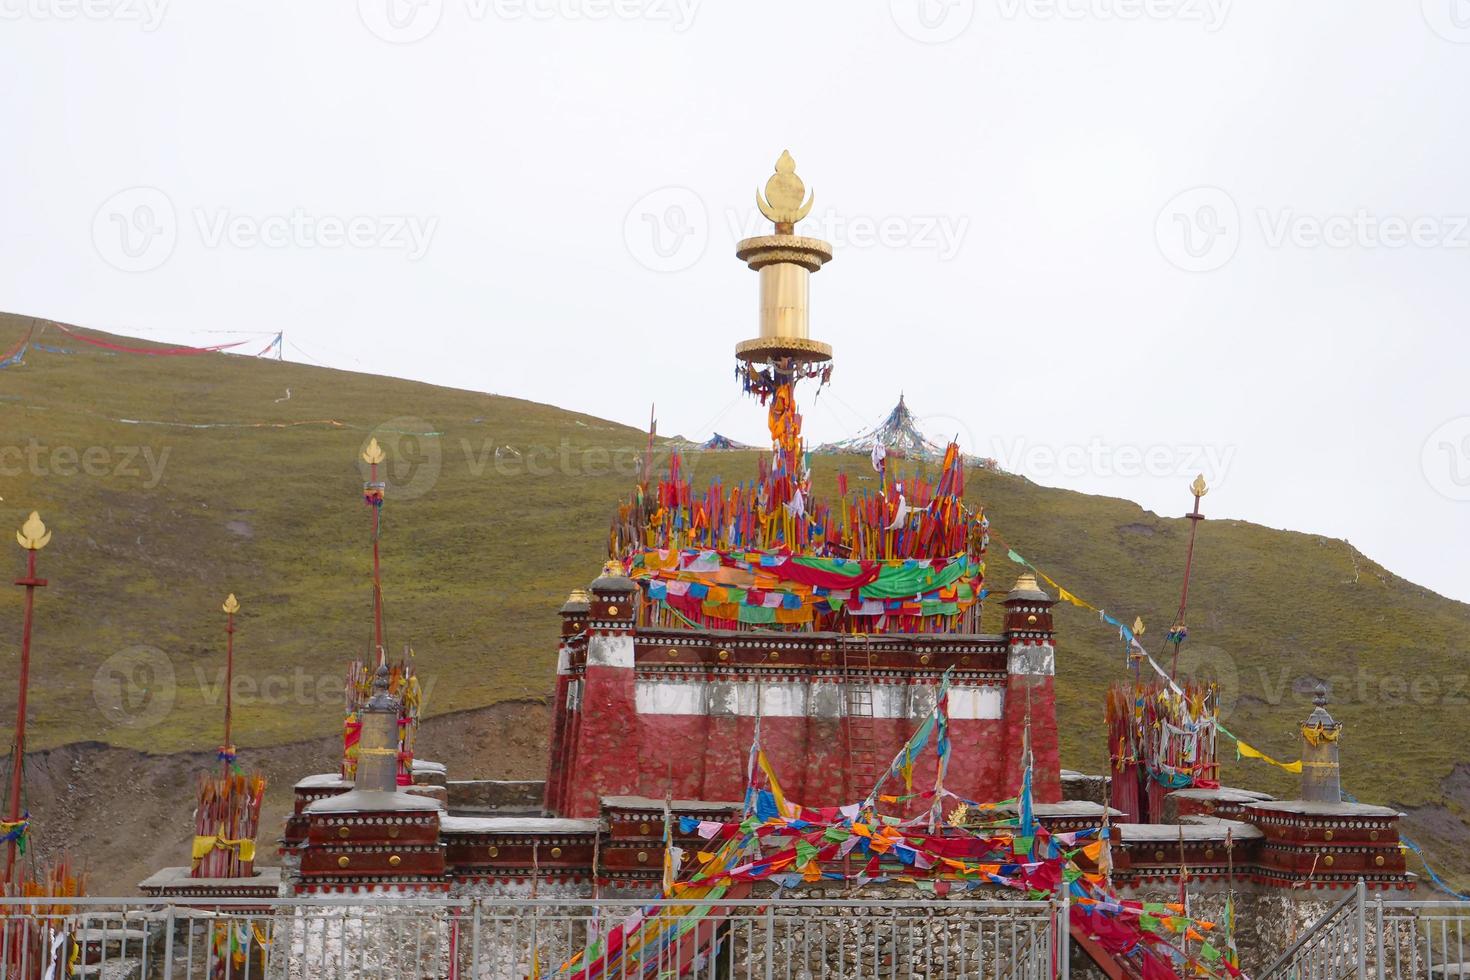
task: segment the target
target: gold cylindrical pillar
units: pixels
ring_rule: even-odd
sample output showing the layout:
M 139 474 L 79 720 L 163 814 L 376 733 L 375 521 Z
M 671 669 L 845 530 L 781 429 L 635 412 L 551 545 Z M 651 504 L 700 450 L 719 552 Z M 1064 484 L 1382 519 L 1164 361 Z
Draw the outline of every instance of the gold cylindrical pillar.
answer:
M 805 268 L 789 263 L 777 263 L 762 267 L 759 271 L 760 287 L 759 336 L 764 339 L 787 338 L 809 340 L 809 286 L 810 274 Z

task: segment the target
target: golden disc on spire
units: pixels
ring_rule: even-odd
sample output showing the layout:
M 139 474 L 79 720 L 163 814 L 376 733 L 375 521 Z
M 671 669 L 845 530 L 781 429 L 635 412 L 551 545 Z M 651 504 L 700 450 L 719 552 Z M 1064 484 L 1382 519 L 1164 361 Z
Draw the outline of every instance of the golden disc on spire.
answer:
M 17 541 L 23 548 L 33 551 L 37 551 L 45 547 L 51 539 L 51 533 L 46 527 L 40 518 L 38 512 L 33 511 L 17 534 Z
M 235 595 L 230 593 L 222 606 L 222 610 L 227 614 L 232 615 L 238 612 L 241 607 Z
M 378 443 L 375 437 L 372 437 L 361 455 L 362 461 L 369 464 L 379 464 L 383 462 L 386 457 L 384 452 Z
M 764 199 L 758 189 L 756 196 L 757 205 L 764 216 L 777 225 L 778 229 L 788 231 L 797 222 L 807 217 L 814 203 L 814 194 L 808 195 L 804 184 L 795 171 L 796 165 L 789 151 L 784 151 L 775 166 L 775 172 L 766 185 Z

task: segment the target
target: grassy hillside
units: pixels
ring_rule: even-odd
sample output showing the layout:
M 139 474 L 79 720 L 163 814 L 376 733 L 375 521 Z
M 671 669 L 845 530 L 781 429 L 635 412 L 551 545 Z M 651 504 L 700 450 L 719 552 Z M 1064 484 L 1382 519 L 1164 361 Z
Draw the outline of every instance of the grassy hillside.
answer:
M 90 740 L 161 753 L 217 745 L 224 595 L 233 590 L 243 603 L 237 649 L 246 686 L 237 705 L 237 742 L 259 746 L 329 734 L 338 726 L 340 666 L 371 641 L 369 538 L 357 453 L 373 431 L 399 464 L 390 475 L 382 543 L 390 648 L 413 644 L 435 714 L 548 692 L 553 681 L 555 610 L 570 588 L 584 586 L 599 570 L 610 510 L 630 486 L 632 459 L 646 437 L 636 430 L 543 405 L 397 380 L 226 355 L 154 357 L 105 352 L 50 329 L 40 340 L 69 354 L 33 349 L 22 366 L 0 370 L 0 532 L 7 536 L 34 507 L 56 534 L 41 558 L 51 585 L 40 597 L 32 694 L 34 745 Z M 1444 788 L 1457 763 L 1470 761 L 1466 642 L 1470 608 L 1395 577 L 1341 541 L 1231 521 L 1202 524 L 1185 665 L 1219 675 L 1228 683 L 1228 727 L 1273 756 L 1297 758 L 1294 723 L 1310 709 L 1303 688 L 1336 676 L 1333 711 L 1349 728 L 1343 744 L 1345 786 L 1362 798 L 1459 810 Z M 977 473 L 970 486 L 1003 539 L 1077 594 L 1151 626 L 1149 647 L 1155 649 L 1176 603 L 1188 522 L 1158 517 L 1129 502 L 1044 488 L 1007 474 Z M 1101 690 L 1125 668 L 1114 632 L 1083 611 L 1063 606 L 1058 673 L 1064 765 L 1098 771 L 1104 763 Z M 20 589 L 0 592 L 0 670 L 13 669 L 20 616 Z M 1226 780 L 1288 793 L 1293 782 L 1260 763 L 1230 763 Z M 755 454 L 723 454 L 694 460 L 701 473 L 753 473 Z M 31 327 L 28 318 L 0 316 L 0 354 Z M 998 546 L 990 563 L 992 587 L 1008 587 L 1016 570 Z M 0 569 L 23 567 L 20 548 L 0 546 Z M 836 461 L 817 460 L 817 481 L 830 490 Z M 12 712 L 13 690 L 6 685 L 0 711 Z

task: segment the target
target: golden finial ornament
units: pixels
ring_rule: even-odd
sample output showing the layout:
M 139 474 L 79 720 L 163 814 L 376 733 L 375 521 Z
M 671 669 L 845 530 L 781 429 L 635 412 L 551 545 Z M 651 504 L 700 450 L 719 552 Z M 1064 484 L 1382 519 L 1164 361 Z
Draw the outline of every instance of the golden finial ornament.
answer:
M 1146 631 L 1146 627 L 1140 616 L 1136 617 L 1133 626 L 1132 631 L 1135 636 L 1142 636 Z
M 46 527 L 39 516 L 38 512 L 33 511 L 17 534 L 17 541 L 23 548 L 33 551 L 38 551 L 47 546 L 51 539 L 51 533 Z
M 380 464 L 385 461 L 386 456 L 375 437 L 372 437 L 361 455 L 362 461 L 371 465 L 376 464 Z
M 948 816 L 946 821 L 949 826 L 957 828 L 963 827 L 968 819 L 969 813 L 969 809 L 967 803 L 961 802 Z
M 766 185 L 764 198 L 757 190 L 756 201 L 762 214 L 777 225 L 778 230 L 789 232 L 790 228 L 809 214 L 814 202 L 814 193 L 808 195 L 804 183 L 796 173 L 795 161 L 788 151 L 783 151 L 775 166 L 775 172 Z
M 1197 475 L 1191 486 L 1191 490 L 1194 496 L 1199 497 L 1205 496 L 1209 491 L 1202 473 Z
M 239 611 L 241 607 L 235 595 L 233 593 L 229 594 L 222 607 L 222 611 L 229 615 L 233 615 Z

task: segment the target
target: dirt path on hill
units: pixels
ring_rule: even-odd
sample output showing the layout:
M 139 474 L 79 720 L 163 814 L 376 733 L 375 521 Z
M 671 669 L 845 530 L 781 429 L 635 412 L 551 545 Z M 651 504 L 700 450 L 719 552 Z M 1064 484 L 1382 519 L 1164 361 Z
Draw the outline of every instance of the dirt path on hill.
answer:
M 47 856 L 64 852 L 87 870 L 89 894 L 100 896 L 138 895 L 137 884 L 162 867 L 183 865 L 188 862 L 197 775 L 217 765 L 213 752 L 155 755 L 84 741 L 27 755 L 26 802 L 32 818 L 37 852 Z M 538 779 L 544 776 L 549 720 L 548 708 L 537 702 L 504 702 L 488 707 L 432 718 L 423 723 L 418 738 L 419 757 L 445 763 L 451 779 Z M 269 781 L 261 822 L 259 865 L 276 865 L 275 844 L 292 804 L 291 786 L 303 776 L 338 769 L 341 742 L 333 737 L 256 749 L 240 746 L 241 762 L 247 772 L 260 770 Z

